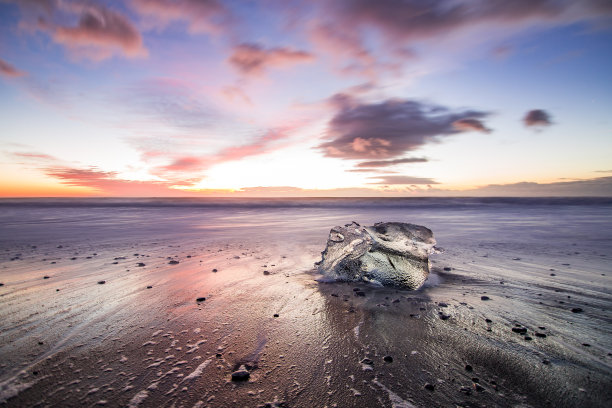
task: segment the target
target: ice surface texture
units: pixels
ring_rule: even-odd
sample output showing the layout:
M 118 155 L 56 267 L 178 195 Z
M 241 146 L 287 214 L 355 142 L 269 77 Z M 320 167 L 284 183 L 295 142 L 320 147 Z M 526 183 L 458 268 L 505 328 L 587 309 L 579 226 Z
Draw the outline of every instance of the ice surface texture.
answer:
M 429 272 L 429 264 L 428 255 L 433 252 L 433 248 L 436 243 L 432 231 L 423 226 L 405 223 L 393 222 L 376 223 L 374 226 L 364 227 L 354 222 L 343 226 L 337 226 L 331 229 L 325 249 L 322 253 L 322 259 L 318 264 L 318 270 L 329 279 L 344 281 L 364 281 L 411 290 L 418 289 L 425 281 Z

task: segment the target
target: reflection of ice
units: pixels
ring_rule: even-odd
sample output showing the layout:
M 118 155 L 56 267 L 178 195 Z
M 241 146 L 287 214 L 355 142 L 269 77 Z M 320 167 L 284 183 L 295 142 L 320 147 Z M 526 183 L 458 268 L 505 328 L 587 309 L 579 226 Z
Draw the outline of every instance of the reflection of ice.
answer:
M 398 223 L 378 223 L 370 227 L 363 227 L 354 222 L 343 226 L 334 227 L 330 232 L 326 248 L 322 255 L 322 259 L 319 265 L 319 272 L 324 274 L 325 279 L 330 279 L 348 281 L 364 281 L 408 289 L 417 289 L 424 283 L 429 272 L 428 255 L 434 251 L 435 240 L 431 231 L 425 227 L 412 224 Z

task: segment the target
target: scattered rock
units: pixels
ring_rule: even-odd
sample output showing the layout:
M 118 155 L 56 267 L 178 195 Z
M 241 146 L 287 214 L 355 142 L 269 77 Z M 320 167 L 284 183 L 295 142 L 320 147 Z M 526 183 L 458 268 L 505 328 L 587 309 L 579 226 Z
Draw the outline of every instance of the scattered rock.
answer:
M 266 270 L 264 270 L 263 273 L 263 275 L 270 275 L 270 272 Z M 215 269 L 214 271 L 216 271 Z
M 218 272 L 218 270 L 216 269 L 212 269 L 212 272 Z
M 43 279 L 48 279 L 51 277 L 47 276 L 43 276 Z
M 583 311 L 583 309 L 581 308 L 573 308 L 571 309 L 572 313 L 582 313 Z
M 101 281 L 96 282 L 101 285 L 101 284 L 105 284 L 107 282 L 104 280 L 99 280 Z
M 434 385 L 430 383 L 426 383 L 424 386 L 425 389 L 432 392 L 435 390 L 435 386 Z
M 473 371 L 473 367 L 471 365 L 467 364 L 466 366 L 465 364 L 465 370 L 469 372 L 472 372 Z
M 439 307 L 443 307 L 444 308 L 448 307 L 448 304 L 443 302 L 439 302 L 438 305 Z
M 443 270 L 446 271 L 451 271 L 451 267 L 444 267 Z
M 362 291 L 356 291 L 355 294 L 355 296 L 365 297 L 366 295 L 366 293 Z
M 248 371 L 244 365 L 241 365 L 238 370 L 234 371 L 231 375 L 232 382 L 233 381 L 238 382 L 242 381 L 246 381 L 248 380 L 250 376 L 250 372 Z
M 145 287 L 148 289 L 151 289 L 153 287 L 149 285 L 150 286 Z
M 278 318 L 279 316 L 279 314 L 274 314 L 273 316 L 274 318 Z
M 538 337 L 542 338 L 546 338 L 547 336 L 546 334 L 538 332 L 535 332 L 535 336 Z
M 490 297 L 486 296 L 481 296 L 481 300 L 484 301 L 490 300 Z
M 383 360 L 388 363 L 392 363 L 393 361 L 393 357 L 388 355 L 383 357 Z
M 179 264 L 179 261 L 175 260 L 170 260 L 168 263 L 168 264 L 173 265 Z
M 136 266 L 140 267 L 144 267 L 146 265 L 144 263 L 140 262 L 136 264 L 138 265 Z
M 196 302 L 204 302 L 206 299 L 206 297 L 198 297 L 196 300 Z
M 523 327 L 514 327 L 513 326 L 512 331 L 519 334 L 525 334 L 527 333 L 527 329 Z

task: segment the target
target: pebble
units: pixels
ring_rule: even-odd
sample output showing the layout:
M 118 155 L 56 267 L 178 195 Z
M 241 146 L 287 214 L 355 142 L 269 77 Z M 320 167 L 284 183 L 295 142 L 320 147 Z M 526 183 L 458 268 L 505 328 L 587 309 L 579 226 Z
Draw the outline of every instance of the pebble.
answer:
M 546 334 L 538 332 L 535 332 L 535 336 L 538 337 L 542 338 L 546 338 L 547 336 Z
M 446 271 L 451 271 L 451 267 L 444 267 L 443 270 Z
M 473 371 L 473 367 L 471 365 L 467 364 L 466 366 L 465 364 L 465 370 L 469 372 Z
M 212 272 L 218 272 L 218 270 L 216 269 L 212 269 Z
M 146 265 L 144 263 L 140 262 L 136 264 L 138 265 L 136 266 L 140 267 L 144 267 Z
M 264 270 L 263 273 L 263 275 L 270 275 L 270 272 L 266 270 Z
M 278 318 L 279 316 L 279 314 L 274 314 L 273 317 Z
M 145 287 L 148 289 L 151 289 L 153 287 L 149 285 L 150 286 Z
M 512 331 L 519 334 L 525 334 L 527 333 L 527 329 L 523 327 L 514 327 L 513 326 Z
M 392 363 L 393 361 L 393 357 L 388 355 L 386 356 L 384 356 L 383 360 L 388 363 Z
M 48 279 L 51 277 L 48 276 L 44 276 L 43 279 Z
M 104 284 L 107 282 L 105 280 L 101 280 L 101 281 L 96 282 L 99 284 Z
M 425 389 L 429 391 L 433 391 L 432 392 L 435 390 L 435 386 L 434 385 L 430 383 L 426 383 L 424 386 Z
M 175 260 L 170 260 L 168 263 L 168 264 L 173 265 L 179 264 L 179 261 Z
M 572 313 L 582 313 L 583 311 L 583 309 L 581 308 L 573 308 L 571 309 Z
M 491 299 L 487 296 L 481 296 L 481 300 L 486 301 Z
M 356 291 L 355 294 L 355 296 L 365 297 L 366 295 L 366 293 L 362 291 Z
M 438 305 L 439 307 L 443 307 L 444 308 L 448 307 L 448 304 L 443 302 L 439 302 Z
M 202 302 L 206 300 L 206 297 L 198 297 L 196 300 L 196 302 Z

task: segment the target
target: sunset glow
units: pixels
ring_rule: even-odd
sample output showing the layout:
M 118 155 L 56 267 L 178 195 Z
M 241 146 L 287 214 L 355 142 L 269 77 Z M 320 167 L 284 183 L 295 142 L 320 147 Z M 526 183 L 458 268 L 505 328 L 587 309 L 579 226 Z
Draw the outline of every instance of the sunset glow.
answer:
M 305 196 L 612 195 L 612 80 L 612 8 L 608 2 L 556 0 L 527 2 L 459 1 L 451 8 L 446 1 L 425 2 L 390 0 L 287 1 L 157 0 L 102 1 L 70 0 L 4 0 L 0 2 L 0 127 L 1 158 L 0 196 Z

